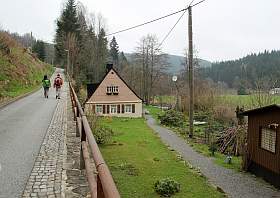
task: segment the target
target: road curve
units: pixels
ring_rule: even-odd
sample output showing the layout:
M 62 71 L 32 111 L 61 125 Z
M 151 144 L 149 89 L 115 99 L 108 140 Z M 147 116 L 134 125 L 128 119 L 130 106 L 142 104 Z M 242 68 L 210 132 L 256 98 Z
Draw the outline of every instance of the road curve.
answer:
M 45 99 L 43 96 L 43 90 L 41 89 L 33 94 L 19 100 L 1 109 L 0 110 L 0 198 L 20 197 L 23 191 L 32 169 L 37 155 L 40 149 L 40 147 L 52 118 L 55 109 L 57 105 L 57 101 L 55 98 L 55 90 L 50 88 L 49 98 Z

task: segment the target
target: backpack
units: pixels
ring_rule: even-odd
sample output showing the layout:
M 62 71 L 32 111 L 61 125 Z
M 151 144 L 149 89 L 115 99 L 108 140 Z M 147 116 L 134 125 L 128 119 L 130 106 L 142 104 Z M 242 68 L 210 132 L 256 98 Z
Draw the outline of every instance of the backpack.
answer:
M 43 80 L 43 87 L 49 88 L 50 86 L 50 80 L 48 78 L 47 80 Z
M 58 77 L 55 79 L 55 86 L 60 87 L 62 84 L 62 79 Z

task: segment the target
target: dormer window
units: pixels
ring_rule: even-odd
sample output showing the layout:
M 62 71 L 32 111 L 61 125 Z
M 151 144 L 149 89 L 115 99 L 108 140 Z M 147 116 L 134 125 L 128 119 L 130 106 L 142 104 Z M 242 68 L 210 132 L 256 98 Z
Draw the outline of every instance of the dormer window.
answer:
M 111 94 L 118 95 L 119 91 L 118 86 L 107 86 L 107 87 L 106 91 L 107 95 L 113 95 Z

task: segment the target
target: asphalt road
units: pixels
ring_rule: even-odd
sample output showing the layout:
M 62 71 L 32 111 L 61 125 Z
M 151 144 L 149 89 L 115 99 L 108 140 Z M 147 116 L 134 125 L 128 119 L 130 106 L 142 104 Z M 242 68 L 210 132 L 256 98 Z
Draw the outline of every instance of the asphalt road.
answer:
M 0 110 L 0 198 L 9 198 L 20 197 L 23 191 L 32 169 L 37 155 L 40 149 L 40 147 L 52 118 L 55 109 L 58 101 L 55 98 L 55 90 L 51 87 L 48 100 L 44 98 L 42 89 L 1 109 Z

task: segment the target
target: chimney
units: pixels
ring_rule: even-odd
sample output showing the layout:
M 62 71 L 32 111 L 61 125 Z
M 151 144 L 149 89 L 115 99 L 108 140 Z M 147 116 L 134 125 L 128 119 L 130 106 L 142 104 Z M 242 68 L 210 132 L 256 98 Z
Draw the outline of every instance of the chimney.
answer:
M 106 70 L 107 74 L 113 67 L 113 64 L 112 63 L 108 63 L 106 66 Z

